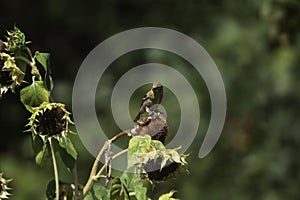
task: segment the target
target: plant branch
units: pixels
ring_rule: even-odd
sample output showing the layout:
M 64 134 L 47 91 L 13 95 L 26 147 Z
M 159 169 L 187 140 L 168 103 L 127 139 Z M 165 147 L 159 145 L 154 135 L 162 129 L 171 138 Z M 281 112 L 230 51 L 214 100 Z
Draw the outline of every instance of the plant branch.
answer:
M 98 154 L 94 162 L 89 178 L 85 186 L 84 185 L 83 193 L 83 197 L 85 196 L 92 186 L 93 180 L 93 178 L 97 172 L 98 167 L 100 159 L 101 159 L 101 157 L 105 150 L 108 144 L 107 142 L 106 142 L 101 149 Z
M 98 180 L 94 178 L 99 176 L 96 176 L 97 171 L 99 164 L 101 158 L 106 149 L 107 149 L 108 145 L 112 143 L 121 137 L 128 134 L 129 132 L 129 130 L 125 130 L 117 134 L 109 140 L 105 142 L 105 143 L 99 152 L 94 162 L 89 178 L 87 182 L 84 187 L 83 192 L 82 198 L 86 196 L 88 191 L 90 190 L 93 185 L 95 180 Z M 102 171 L 106 168 L 103 165 L 101 169 L 104 168 Z M 100 170 L 97 175 L 98 175 L 101 170 Z M 101 171 L 100 175 L 103 173 Z
M 14 58 L 22 61 L 29 65 L 31 67 L 33 67 L 33 63 L 25 57 L 21 56 L 17 56 Z
M 51 138 L 49 140 L 50 146 L 52 157 L 54 172 L 55 180 L 56 196 L 56 200 L 59 200 L 59 180 L 58 171 L 55 155 L 54 148 Z
M 101 178 L 103 171 L 106 169 L 107 165 L 106 164 L 102 166 L 102 167 L 94 178 L 95 180 L 99 180 L 97 179 Z M 128 152 L 128 149 L 125 149 L 119 152 L 113 156 L 112 155 L 112 160 L 122 155 L 123 154 Z

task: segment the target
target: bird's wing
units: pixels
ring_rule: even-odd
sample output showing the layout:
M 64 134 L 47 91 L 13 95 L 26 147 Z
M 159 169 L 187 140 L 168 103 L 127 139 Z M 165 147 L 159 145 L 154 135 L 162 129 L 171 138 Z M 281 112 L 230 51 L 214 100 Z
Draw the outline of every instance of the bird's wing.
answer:
M 142 107 L 145 101 L 146 102 L 148 100 L 153 100 L 154 99 L 154 95 L 152 90 L 148 91 L 150 92 L 146 92 L 148 93 L 143 97 L 140 107 Z

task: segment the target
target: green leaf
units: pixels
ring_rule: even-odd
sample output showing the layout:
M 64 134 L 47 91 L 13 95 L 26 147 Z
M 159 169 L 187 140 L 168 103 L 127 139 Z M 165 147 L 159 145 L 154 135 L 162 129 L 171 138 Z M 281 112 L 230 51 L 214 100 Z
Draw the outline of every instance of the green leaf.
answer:
M 36 158 L 35 158 L 37 165 L 42 166 L 43 166 L 46 161 L 50 158 L 51 158 L 51 152 L 50 147 L 48 143 L 47 143 L 45 144 L 44 144 L 41 150 L 42 151 L 40 151 L 36 154 Z
M 76 160 L 77 160 L 77 154 L 76 150 L 73 145 L 70 139 L 71 138 L 69 138 L 65 136 L 64 137 L 60 137 L 59 140 L 59 145 L 66 150 L 66 152 Z
M 130 139 L 128 147 L 128 153 L 134 154 L 135 153 L 146 153 L 151 147 L 151 137 L 150 135 L 147 135 L 143 136 L 136 136 L 131 139 Z
M 104 200 L 109 200 L 110 198 L 109 196 L 110 194 L 107 188 L 100 184 L 102 183 L 98 182 L 100 181 L 96 182 L 93 188 L 94 192 L 95 195 L 97 199 Z
M 84 196 L 84 200 L 94 200 L 93 194 L 89 191 L 85 197 Z
M 58 139 L 60 140 L 59 141 L 58 150 L 60 155 L 62 159 L 62 160 L 68 169 L 71 170 L 73 169 L 77 158 L 77 153 L 70 139 L 66 137 L 62 137 Z
M 146 200 L 147 198 L 146 194 L 147 192 L 147 188 L 143 186 L 143 181 L 139 175 L 134 173 L 126 172 L 125 171 L 121 177 L 122 184 L 123 183 L 124 183 L 126 187 L 129 191 L 134 191 L 136 198 L 136 199 L 141 200 Z
M 38 135 L 34 133 L 32 133 L 32 147 L 35 155 L 36 155 L 42 150 L 44 143 L 41 137 Z
M 37 51 L 35 53 L 35 57 L 38 62 L 43 66 L 45 71 L 45 75 L 44 79 L 45 85 L 50 92 L 52 91 L 53 87 L 53 81 L 51 76 L 50 59 L 50 54 L 48 53 L 41 53 Z
M 128 167 L 131 167 L 137 164 L 138 163 L 142 163 L 147 162 L 146 161 L 145 159 L 144 162 L 142 162 L 143 155 L 142 157 L 141 154 L 145 154 L 151 150 L 151 136 L 147 135 L 143 136 L 136 136 L 131 139 L 130 139 L 128 147 L 128 155 L 127 159 L 128 163 Z
M 60 146 L 57 148 L 60 156 L 63 162 L 68 169 L 68 170 L 72 171 L 71 170 L 74 168 L 76 160 L 69 154 L 67 153 L 65 149 Z
M 44 68 L 46 72 L 47 68 L 50 64 L 50 54 L 48 53 L 41 53 L 37 51 L 35 53 L 35 57 L 40 64 L 44 67 Z
M 128 200 L 130 199 L 128 191 L 124 184 L 123 184 L 119 178 L 114 178 L 111 183 L 110 194 L 110 196 L 111 200 Z
M 49 102 L 49 94 L 48 90 L 46 90 L 42 81 L 34 81 L 33 79 L 33 83 L 30 85 L 24 88 L 20 91 L 20 98 L 22 103 L 23 103 L 27 110 L 28 110 L 31 112 L 33 111 L 32 107 L 37 107 L 44 102 Z
M 138 184 L 134 187 L 134 191 L 135 193 L 136 199 L 141 200 L 146 200 L 147 198 L 146 194 L 147 192 L 147 188 L 142 185 Z
M 178 200 L 180 199 L 174 198 L 172 198 L 173 195 L 176 191 L 173 190 L 168 193 L 161 195 L 158 200 Z
M 55 188 L 55 182 L 56 181 L 52 180 L 48 183 L 47 187 L 46 194 L 48 200 L 52 200 L 55 199 L 55 193 L 56 195 Z

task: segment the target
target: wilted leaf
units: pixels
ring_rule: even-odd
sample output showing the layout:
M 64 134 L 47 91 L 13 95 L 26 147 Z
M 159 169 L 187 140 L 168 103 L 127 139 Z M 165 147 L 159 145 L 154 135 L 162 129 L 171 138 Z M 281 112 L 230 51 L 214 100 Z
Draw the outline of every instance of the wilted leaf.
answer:
M 66 150 L 66 152 L 76 160 L 77 158 L 77 154 L 76 150 L 73 145 L 71 141 L 68 137 L 60 137 L 59 140 L 59 145 Z
M 74 167 L 77 157 L 77 153 L 71 141 L 68 137 L 60 137 L 59 140 L 59 148 L 58 146 L 59 153 L 62 159 L 62 160 L 69 170 L 72 170 Z
M 51 154 L 50 147 L 48 143 L 44 144 L 41 150 L 42 151 L 39 151 L 36 155 L 36 159 L 35 157 L 36 163 L 37 165 L 42 166 L 43 166 L 46 161 L 50 158 L 51 158 Z
M 49 91 L 52 91 L 53 87 L 53 81 L 51 76 L 50 59 L 50 54 L 48 53 L 41 53 L 37 51 L 35 53 L 35 57 L 40 64 L 44 67 L 45 73 L 44 82 L 45 80 L 45 85 Z
M 33 107 L 37 107 L 44 102 L 49 102 L 49 91 L 45 89 L 44 85 L 42 81 L 34 81 L 33 79 L 33 83 L 30 85 L 24 88 L 20 91 L 20 97 L 21 101 L 27 109 L 28 110 L 31 112 Z

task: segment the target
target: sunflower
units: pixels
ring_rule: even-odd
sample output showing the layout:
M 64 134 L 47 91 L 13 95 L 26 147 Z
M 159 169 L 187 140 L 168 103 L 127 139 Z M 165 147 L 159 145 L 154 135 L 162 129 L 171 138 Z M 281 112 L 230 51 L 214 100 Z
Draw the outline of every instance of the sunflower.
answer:
M 38 135 L 45 141 L 50 137 L 54 137 L 58 139 L 60 136 L 65 137 L 68 132 L 69 134 L 69 124 L 73 124 L 73 123 L 70 118 L 70 113 L 65 109 L 65 105 L 60 103 L 52 103 L 44 102 L 38 107 L 34 108 L 34 110 L 31 117 L 29 118 L 30 122 L 29 122 L 28 126 L 30 126 L 30 131 L 34 134 Z

